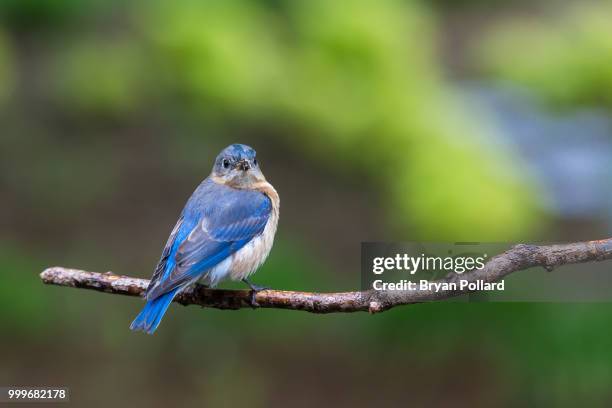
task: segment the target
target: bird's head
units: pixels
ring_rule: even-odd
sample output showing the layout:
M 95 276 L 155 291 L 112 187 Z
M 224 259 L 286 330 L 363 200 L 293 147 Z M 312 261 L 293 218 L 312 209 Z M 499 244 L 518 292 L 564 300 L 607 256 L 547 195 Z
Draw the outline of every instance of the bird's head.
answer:
M 261 171 L 256 156 L 256 151 L 251 147 L 241 144 L 232 144 L 224 149 L 216 158 L 211 177 L 216 183 L 227 185 L 231 187 L 244 189 L 250 187 L 259 182 L 265 181 L 265 177 Z

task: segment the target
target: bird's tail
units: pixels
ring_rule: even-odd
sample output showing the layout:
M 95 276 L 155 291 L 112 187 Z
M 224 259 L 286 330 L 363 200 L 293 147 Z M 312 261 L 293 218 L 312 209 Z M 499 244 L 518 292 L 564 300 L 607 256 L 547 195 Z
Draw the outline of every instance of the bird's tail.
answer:
M 130 329 L 134 331 L 138 331 L 140 330 L 149 334 L 153 334 L 159 325 L 165 313 L 176 294 L 179 289 L 179 287 L 153 300 L 148 301 L 143 309 L 130 325 Z

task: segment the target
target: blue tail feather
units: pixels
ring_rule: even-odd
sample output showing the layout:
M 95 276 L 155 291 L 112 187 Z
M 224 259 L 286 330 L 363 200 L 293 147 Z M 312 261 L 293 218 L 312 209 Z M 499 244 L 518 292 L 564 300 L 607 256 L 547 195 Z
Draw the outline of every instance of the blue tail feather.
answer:
M 130 325 L 130 329 L 136 331 L 142 330 L 148 334 L 153 334 L 159 325 L 163 317 L 169 306 L 179 289 L 179 287 L 153 300 L 148 301 L 143 309 Z

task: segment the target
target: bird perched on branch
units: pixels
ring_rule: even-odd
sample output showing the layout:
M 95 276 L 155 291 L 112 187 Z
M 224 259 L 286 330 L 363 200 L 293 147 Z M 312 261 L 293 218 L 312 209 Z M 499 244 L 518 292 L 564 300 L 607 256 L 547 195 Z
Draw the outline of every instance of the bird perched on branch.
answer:
M 272 247 L 279 216 L 279 197 L 273 186 L 267 182 L 260 169 L 255 150 L 248 146 L 240 144 L 233 144 L 224 149 L 216 158 L 211 174 L 200 184 L 188 201 L 171 233 L 145 294 L 147 304 L 131 324 L 130 329 L 152 334 L 157 328 L 168 307 L 177 293 L 198 281 L 212 288 L 224 279 L 243 280 L 251 289 L 251 303 L 256 307 L 255 294 L 264 288 L 251 284 L 248 278 L 266 259 Z

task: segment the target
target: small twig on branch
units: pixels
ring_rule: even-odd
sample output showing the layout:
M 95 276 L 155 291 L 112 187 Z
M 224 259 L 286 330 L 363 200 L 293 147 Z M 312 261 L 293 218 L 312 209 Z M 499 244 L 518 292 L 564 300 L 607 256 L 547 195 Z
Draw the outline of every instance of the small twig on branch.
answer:
M 264 290 L 257 293 L 256 300 L 260 307 L 299 310 L 317 313 L 368 311 L 372 313 L 388 310 L 394 306 L 440 300 L 468 293 L 469 290 L 435 290 L 376 291 L 372 290 L 351 292 L 323 293 L 271 290 Z M 474 270 L 461 274 L 451 273 L 437 283 L 457 283 L 461 280 L 491 282 L 495 282 L 514 272 L 538 266 L 551 270 L 559 265 L 582 263 L 612 259 L 612 238 L 603 240 L 545 246 L 527 245 L 517 245 L 505 252 L 490 259 L 482 269 Z M 95 290 L 115 294 L 134 296 L 142 296 L 149 282 L 148 280 L 116 275 L 110 272 L 98 273 L 59 267 L 51 267 L 40 274 L 43 283 L 49 284 Z M 231 290 L 209 289 L 199 285 L 186 290 L 175 298 L 175 302 L 185 305 L 191 304 L 222 309 L 237 309 L 251 307 L 249 290 Z

